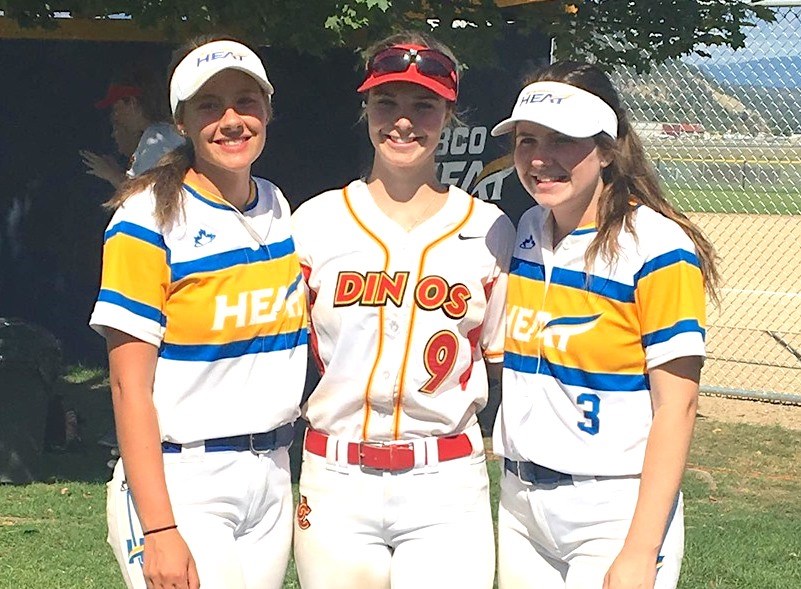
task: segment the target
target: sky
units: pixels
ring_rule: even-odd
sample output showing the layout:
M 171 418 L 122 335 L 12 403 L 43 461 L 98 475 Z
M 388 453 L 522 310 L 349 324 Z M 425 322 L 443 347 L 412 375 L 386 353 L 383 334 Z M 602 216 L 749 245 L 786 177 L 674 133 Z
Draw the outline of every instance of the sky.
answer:
M 712 56 L 711 60 L 718 64 L 731 63 L 771 57 L 796 57 L 801 56 L 801 6 L 789 8 L 775 8 L 777 19 L 775 23 L 766 23 L 760 20 L 758 25 L 747 29 L 746 46 L 736 51 L 730 48 L 715 47 L 706 49 Z M 685 61 L 695 64 L 706 59 L 694 55 L 686 57 Z

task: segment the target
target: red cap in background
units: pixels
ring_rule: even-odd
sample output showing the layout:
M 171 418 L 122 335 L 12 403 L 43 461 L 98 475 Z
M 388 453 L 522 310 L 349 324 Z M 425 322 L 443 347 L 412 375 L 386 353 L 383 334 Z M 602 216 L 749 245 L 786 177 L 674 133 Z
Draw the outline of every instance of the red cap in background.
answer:
M 104 109 L 110 107 L 119 100 L 130 97 L 140 96 L 142 93 L 142 89 L 135 86 L 131 86 L 112 84 L 111 83 L 104 98 L 94 104 L 95 108 L 100 109 Z

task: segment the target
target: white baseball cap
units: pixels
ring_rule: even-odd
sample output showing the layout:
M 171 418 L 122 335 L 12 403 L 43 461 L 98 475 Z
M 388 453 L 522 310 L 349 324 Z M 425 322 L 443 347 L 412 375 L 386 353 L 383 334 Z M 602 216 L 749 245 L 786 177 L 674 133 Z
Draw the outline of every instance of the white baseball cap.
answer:
M 586 138 L 604 132 L 613 138 L 617 138 L 618 120 L 614 111 L 606 102 L 596 95 L 571 85 L 559 82 L 543 81 L 530 84 L 521 91 L 510 116 L 496 125 L 491 132 L 491 136 L 498 136 L 513 131 L 517 122 L 530 122 L 539 124 L 571 137 Z
M 175 114 L 178 104 L 193 97 L 206 82 L 216 74 L 225 69 L 235 69 L 243 72 L 254 78 L 262 89 L 269 95 L 274 94 L 274 89 L 267 77 L 266 70 L 259 56 L 243 44 L 229 40 L 220 40 L 205 44 L 193 50 L 185 57 L 181 61 L 173 72 L 170 83 L 170 104 L 173 115 Z

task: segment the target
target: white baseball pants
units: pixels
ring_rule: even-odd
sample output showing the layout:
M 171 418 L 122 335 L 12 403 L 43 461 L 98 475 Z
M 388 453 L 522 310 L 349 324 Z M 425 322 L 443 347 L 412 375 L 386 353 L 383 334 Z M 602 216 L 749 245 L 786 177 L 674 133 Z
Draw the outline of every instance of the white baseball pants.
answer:
M 605 575 L 622 548 L 634 512 L 640 481 L 639 477 L 618 477 L 612 478 L 574 477 L 574 482 L 560 485 L 530 485 L 505 470 L 501 482 L 501 495 L 498 518 L 498 569 L 500 589 L 601 589 Z M 677 586 L 684 547 L 683 501 L 679 493 L 660 553 L 655 589 L 673 589 Z
M 397 473 L 367 471 L 358 465 L 336 464 L 323 457 L 304 451 L 300 488 L 301 501 L 295 523 L 295 560 L 302 589 L 427 589 L 457 587 L 461 589 L 491 589 L 494 580 L 495 552 L 485 457 L 483 453 Z M 480 432 L 472 447 L 482 448 Z
M 163 455 L 168 490 L 178 528 L 194 557 L 202 589 L 280 589 L 283 583 L 291 546 L 293 511 L 288 451 L 285 446 L 259 456 L 247 451 L 205 452 L 202 443 L 193 447 L 184 446 L 180 453 Z M 142 572 L 142 552 L 144 540 L 131 495 L 126 483 L 122 461 L 118 461 L 108 487 L 107 504 L 108 538 L 129 589 L 144 589 L 146 585 Z

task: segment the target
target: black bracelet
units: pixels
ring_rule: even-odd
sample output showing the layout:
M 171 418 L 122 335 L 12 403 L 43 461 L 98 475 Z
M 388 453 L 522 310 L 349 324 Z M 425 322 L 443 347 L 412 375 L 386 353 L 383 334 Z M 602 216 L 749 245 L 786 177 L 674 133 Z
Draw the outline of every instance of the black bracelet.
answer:
M 146 535 L 154 534 L 174 529 L 177 529 L 177 524 L 172 524 L 174 525 L 171 525 L 146 531 L 143 532 L 143 536 L 148 536 Z

